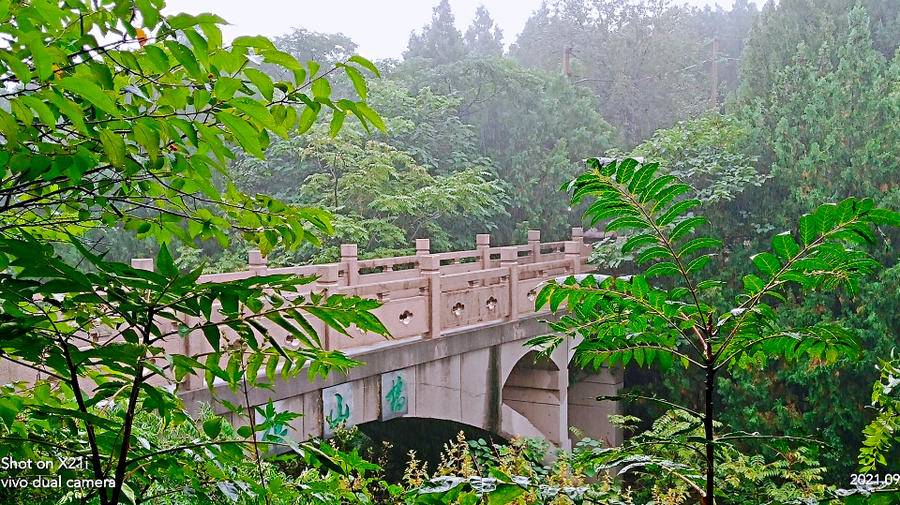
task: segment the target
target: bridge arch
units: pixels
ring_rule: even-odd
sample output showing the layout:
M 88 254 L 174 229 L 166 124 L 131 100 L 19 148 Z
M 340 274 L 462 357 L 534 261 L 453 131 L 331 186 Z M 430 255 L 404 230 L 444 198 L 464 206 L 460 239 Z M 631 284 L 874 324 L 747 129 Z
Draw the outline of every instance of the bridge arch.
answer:
M 504 365 L 510 367 L 509 373 L 503 376 L 501 395 L 501 434 L 508 437 L 512 436 L 541 437 L 558 446 L 564 447 L 568 446 L 567 429 L 567 371 L 564 360 L 560 360 L 560 353 L 554 352 L 550 357 L 542 356 L 537 352 L 524 346 L 520 342 L 516 344 L 523 349 L 516 361 L 504 360 Z

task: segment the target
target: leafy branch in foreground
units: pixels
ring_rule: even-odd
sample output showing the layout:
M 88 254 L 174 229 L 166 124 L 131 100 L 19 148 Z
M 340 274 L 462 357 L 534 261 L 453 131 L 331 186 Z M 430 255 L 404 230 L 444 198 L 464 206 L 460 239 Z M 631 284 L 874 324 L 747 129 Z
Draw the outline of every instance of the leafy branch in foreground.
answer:
M 162 474 L 189 464 L 191 448 L 163 448 L 133 430 L 138 412 L 153 413 L 168 423 L 179 424 L 190 417 L 176 393 L 191 375 L 204 374 L 210 389 L 216 379 L 235 390 L 247 384 L 263 387 L 272 386 L 277 374 L 288 379 L 305 372 L 311 377 L 349 368 L 355 363 L 339 352 L 323 349 L 311 322 L 312 317 L 345 334 L 351 325 L 365 331 L 386 335 L 386 329 L 370 312 L 379 302 L 352 297 L 299 293 L 313 279 L 286 275 L 261 276 L 224 283 L 196 283 L 201 271 L 179 273 L 165 246 L 156 258 L 157 271 L 147 271 L 105 261 L 74 242 L 91 268 L 85 273 L 58 258 L 51 247 L 32 240 L 0 239 L 0 257 L 7 258 L 11 272 L 0 274 L 0 325 L 4 330 L 0 351 L 2 358 L 29 369 L 37 380 L 4 391 L 0 401 L 3 436 L 18 436 L 25 443 L 2 445 L 3 453 L 26 459 L 54 447 L 89 460 L 92 478 L 113 483 L 99 491 L 101 503 L 119 503 L 124 493 L 132 503 Z M 254 424 L 256 413 L 236 405 L 235 414 L 251 416 L 250 424 L 237 429 L 240 440 L 206 445 L 203 450 L 213 458 L 220 451 L 243 451 L 245 446 L 255 446 L 256 432 L 269 432 L 274 423 Z M 275 339 L 266 328 L 278 326 L 302 344 L 296 350 Z M 190 353 L 184 341 L 192 336 L 205 337 L 208 351 Z M 282 426 L 291 419 L 272 412 L 262 412 Z M 263 366 L 266 382 L 257 379 Z
M 703 373 L 703 410 L 693 415 L 703 427 L 703 435 L 690 442 L 702 450 L 705 469 L 702 485 L 694 492 L 707 505 L 728 499 L 715 495 L 716 463 L 721 458 L 722 438 L 715 433 L 715 398 L 718 375 L 732 367 L 751 367 L 770 357 L 794 361 L 805 357 L 825 362 L 859 354 L 859 343 L 853 331 L 834 321 L 803 327 L 785 327 L 778 322 L 778 310 L 794 292 L 843 289 L 853 294 L 861 280 L 880 267 L 864 250 L 877 240 L 872 227 L 900 225 L 899 213 L 875 207 L 870 199 L 848 198 L 836 204 L 825 204 L 800 219 L 798 229 L 773 236 L 771 250 L 752 256 L 755 272 L 743 276 L 743 289 L 732 307 L 723 310 L 708 303 L 707 292 L 723 283 L 703 276 L 722 242 L 697 232 L 708 220 L 694 212 L 702 203 L 689 195 L 693 189 L 670 175 L 656 175 L 659 165 L 628 159 L 603 164 L 597 159 L 589 159 L 589 171 L 563 187 L 573 191 L 572 205 L 593 199 L 584 214 L 591 226 L 603 223 L 606 230 L 630 234 L 621 251 L 634 256 L 636 265 L 644 268 L 641 274 L 620 278 L 589 275 L 580 280 L 573 277 L 546 285 L 537 296 L 536 308 L 547 306 L 555 313 L 567 308 L 558 321 L 549 324 L 558 334 L 533 339 L 530 344 L 550 350 L 567 338 L 582 338 L 576 349 L 576 360 L 580 365 L 596 367 L 615 364 L 670 367 L 674 362 Z
M 265 253 L 275 247 L 296 248 L 332 231 L 330 215 L 323 209 L 293 205 L 270 196 L 240 192 L 228 172 L 228 163 L 242 151 L 261 158 L 274 137 L 306 134 L 316 121 L 330 111 L 330 134 L 336 134 L 351 114 L 366 128 L 384 129 L 382 118 L 368 106 L 365 73 L 378 76 L 378 69 L 362 56 L 351 56 L 328 69 L 312 61 L 303 64 L 262 36 L 241 36 L 224 45 L 218 15 L 163 14 L 164 0 L 73 0 L 64 2 L 15 0 L 0 2 L 0 30 L 5 36 L 0 56 L 0 296 L 0 361 L 4 375 L 23 380 L 0 391 L 0 455 L 23 459 L 53 459 L 60 453 L 84 459 L 84 470 L 59 472 L 77 478 L 89 477 L 101 485 L 61 490 L 56 498 L 105 505 L 144 502 L 159 476 L 176 476 L 189 488 L 198 466 L 210 471 L 227 451 L 256 462 L 260 481 L 252 495 L 270 500 L 256 436 L 280 431 L 270 422 L 257 423 L 252 404 L 234 408 L 232 419 L 248 418 L 249 427 L 238 427 L 239 440 L 194 447 L 160 447 L 158 441 L 135 430 L 138 413 L 157 415 L 168 428 L 189 420 L 177 392 L 191 376 L 205 376 L 208 386 L 219 380 L 233 389 L 272 385 L 276 377 L 319 376 L 354 365 L 353 361 L 320 345 L 312 319 L 343 333 L 351 326 L 383 335 L 386 331 L 371 312 L 378 303 L 351 297 L 310 294 L 311 277 L 259 276 L 224 283 L 197 283 L 201 271 L 179 272 L 168 250 L 171 243 L 227 242 L 233 232 Z M 161 245 L 154 272 L 107 261 L 77 238 L 99 228 L 118 228 Z M 329 78 L 344 72 L 357 96 L 334 97 Z M 298 347 L 285 346 L 269 333 L 275 326 L 292 336 Z M 283 68 L 288 78 L 274 78 L 260 70 L 262 63 Z M 267 409 L 265 417 L 287 422 L 290 417 Z M 214 440 L 217 420 L 203 426 Z M 226 480 L 227 472 L 210 472 L 215 479 Z

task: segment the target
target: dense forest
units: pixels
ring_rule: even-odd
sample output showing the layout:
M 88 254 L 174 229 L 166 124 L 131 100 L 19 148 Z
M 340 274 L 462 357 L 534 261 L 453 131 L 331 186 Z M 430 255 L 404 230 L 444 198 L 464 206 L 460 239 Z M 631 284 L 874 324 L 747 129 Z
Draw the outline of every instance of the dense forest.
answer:
M 113 476 L 111 493 L 0 490 L 3 503 L 657 503 L 714 503 L 731 503 L 896 503 L 898 493 L 851 494 L 851 474 L 900 475 L 900 272 L 896 210 L 900 209 L 900 4 L 895 0 L 825 0 L 735 1 L 730 9 L 689 7 L 665 0 L 559 0 L 543 2 L 518 34 L 503 33 L 486 7 L 479 7 L 470 26 L 459 30 L 448 0 L 435 4 L 430 22 L 412 33 L 401 58 L 371 62 L 359 56 L 352 35 L 297 29 L 271 40 L 249 36 L 222 42 L 216 15 L 162 17 L 160 1 L 0 2 L 1 31 L 11 40 L 0 56 L 5 83 L 0 220 L 0 356 L 42 372 L 49 383 L 0 386 L 0 455 L 33 456 L 62 445 L 91 460 L 93 476 Z M 563 299 L 574 312 L 552 330 L 584 339 L 582 366 L 624 366 L 627 403 L 618 419 L 629 440 L 615 451 L 588 439 L 565 455 L 534 439 L 494 445 L 483 440 L 449 440 L 439 465 L 429 468 L 413 456 L 394 462 L 352 430 L 282 460 L 262 461 L 257 444 L 215 445 L 215 441 L 257 437 L 207 412 L 195 421 L 181 412 L 173 393 L 141 377 L 158 371 L 153 350 L 168 310 L 199 316 L 215 302 L 228 310 L 223 323 L 244 336 L 243 309 L 283 322 L 262 309 L 302 281 L 283 277 L 206 289 L 192 284 L 201 273 L 244 270 L 248 250 L 262 248 L 272 266 L 322 263 L 338 259 L 340 243 L 357 243 L 362 258 L 412 254 L 414 239 L 429 238 L 434 252 L 473 248 L 475 232 L 490 233 L 496 243 L 523 243 L 530 228 L 559 241 L 580 225 L 617 233 L 593 244 L 596 269 L 626 278 L 598 287 L 621 298 L 592 298 L 570 284 L 549 287 L 536 301 L 556 311 Z M 177 355 L 169 366 L 178 380 L 195 372 L 247 389 L 247 376 L 289 362 L 284 374 L 326 376 L 353 365 L 340 354 L 313 346 L 298 310 L 284 316 L 311 348 L 285 352 L 272 342 L 215 351 L 216 361 Z M 676 356 L 695 345 L 679 332 L 691 328 L 710 356 L 720 328 L 739 341 L 745 316 L 758 332 L 780 330 L 770 346 L 749 342 L 720 369 L 661 364 L 662 345 Z M 367 300 L 303 299 L 303 310 L 334 325 L 386 334 Z M 65 342 L 77 326 L 95 331 L 104 324 L 123 329 L 126 347 L 88 352 Z M 712 415 L 704 427 L 689 416 L 716 405 L 716 429 L 742 435 L 740 441 L 720 448 L 712 474 Z M 208 452 L 156 459 L 156 440 L 209 446 Z M 634 300 L 691 299 L 697 307 L 677 314 Z M 118 266 L 136 257 L 157 257 L 158 278 Z M 649 312 L 703 323 L 671 334 Z M 85 19 L 98 31 L 137 47 L 118 47 L 85 34 Z M 678 196 L 669 213 L 642 215 L 644 202 L 658 202 L 661 210 Z M 126 470 L 131 434 L 136 457 L 154 463 Z M 267 413 L 262 430 L 286 422 L 292 414 Z M 92 398 L 81 398 L 79 379 L 99 385 Z M 401 479 L 386 478 L 383 466 L 406 467 Z M 596 323 L 601 313 L 616 314 L 615 329 Z M 619 343 L 623 329 L 651 340 Z M 714 249 L 684 267 L 679 260 L 706 248 Z M 92 286 L 109 286 L 111 295 L 94 297 Z M 670 229 L 661 248 L 650 235 Z

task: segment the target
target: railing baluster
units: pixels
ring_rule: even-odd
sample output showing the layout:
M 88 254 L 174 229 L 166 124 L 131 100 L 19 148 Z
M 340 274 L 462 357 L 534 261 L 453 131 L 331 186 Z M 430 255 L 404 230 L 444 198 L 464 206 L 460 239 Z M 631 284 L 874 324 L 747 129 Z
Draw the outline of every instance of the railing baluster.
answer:
M 341 262 L 344 266 L 347 272 L 347 281 L 348 285 L 354 285 L 358 283 L 359 279 L 358 256 L 358 249 L 356 244 L 341 244 L 340 248 L 341 256 Z
M 248 251 L 248 260 L 249 270 L 252 275 L 265 275 L 267 268 L 267 259 L 262 255 L 260 251 L 255 249 Z
M 428 297 L 427 304 L 428 310 L 429 332 L 426 338 L 434 339 L 441 336 L 442 317 L 441 313 L 442 301 L 440 262 L 436 255 L 429 254 L 421 256 L 420 263 L 421 274 L 428 279 Z
M 318 278 L 316 281 L 316 287 L 326 296 L 333 293 L 333 290 L 338 284 L 340 266 L 337 264 L 327 264 L 321 266 L 318 271 Z M 322 345 L 325 350 L 334 350 L 332 339 L 332 331 L 328 325 L 323 325 L 322 336 Z
M 518 252 L 518 248 L 514 246 L 501 248 L 501 255 L 500 264 L 501 268 L 509 268 L 508 287 L 509 285 L 509 309 L 508 320 L 516 320 L 518 316 L 518 279 L 519 275 Z
M 541 251 L 541 230 L 528 230 L 527 235 L 527 239 L 528 243 L 531 247 L 531 262 L 536 263 L 540 261 Z

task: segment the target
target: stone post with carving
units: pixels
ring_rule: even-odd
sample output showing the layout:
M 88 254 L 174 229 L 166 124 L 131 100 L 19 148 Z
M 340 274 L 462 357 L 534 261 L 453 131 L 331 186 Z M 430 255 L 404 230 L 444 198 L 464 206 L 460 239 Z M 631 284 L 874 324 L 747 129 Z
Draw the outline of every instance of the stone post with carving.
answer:
M 359 279 L 358 254 L 358 249 L 356 244 L 341 244 L 340 248 L 341 258 L 341 262 L 344 266 L 347 272 L 347 285 L 354 285 L 358 283 Z
M 249 270 L 252 275 L 265 275 L 267 268 L 267 261 L 260 251 L 255 249 L 248 251 L 248 258 Z
M 500 268 L 509 268 L 509 275 L 508 279 L 509 287 L 509 312 L 508 319 L 512 321 L 517 319 L 518 315 L 518 288 L 519 282 L 518 248 L 514 246 L 501 248 L 500 253 Z
M 428 300 L 427 304 L 428 310 L 429 331 L 426 338 L 435 338 L 440 337 L 441 331 L 441 294 L 441 283 L 440 262 L 438 256 L 430 254 L 420 256 L 419 266 L 422 276 L 426 278 L 428 282 L 427 284 Z
M 532 262 L 536 263 L 540 262 L 541 250 L 541 230 L 527 230 L 527 242 L 531 249 Z
M 341 266 L 337 264 L 327 264 L 321 266 L 318 270 L 318 277 L 316 281 L 316 290 L 320 291 L 327 296 L 332 293 L 333 289 L 338 286 L 339 274 Z M 334 350 L 334 346 L 332 340 L 332 329 L 327 325 L 323 324 L 323 333 L 321 336 L 323 348 L 327 350 Z

